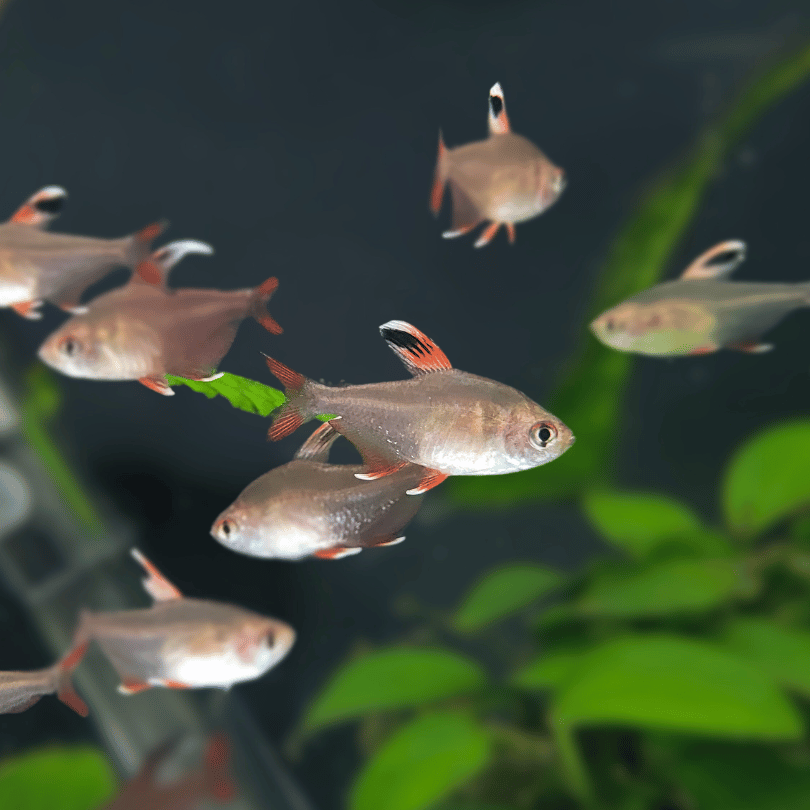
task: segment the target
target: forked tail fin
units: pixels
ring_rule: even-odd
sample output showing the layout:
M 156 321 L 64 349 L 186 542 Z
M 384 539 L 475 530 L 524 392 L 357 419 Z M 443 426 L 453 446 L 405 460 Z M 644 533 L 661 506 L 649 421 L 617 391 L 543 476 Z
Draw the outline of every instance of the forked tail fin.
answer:
M 302 375 L 293 371 L 279 362 L 264 354 L 269 371 L 284 385 L 287 401 L 279 410 L 268 433 L 268 437 L 274 441 L 288 436 L 304 423 L 315 416 L 318 411 L 311 410 L 308 393 L 315 384 Z
M 268 331 L 273 334 L 281 334 L 283 331 L 282 327 L 267 313 L 266 306 L 276 289 L 278 288 L 279 282 L 276 277 L 270 277 L 255 289 L 249 305 L 248 314 L 254 318 Z
M 87 650 L 88 642 L 82 641 L 74 646 L 55 666 L 56 691 L 58 699 L 82 717 L 87 717 L 89 713 L 89 708 L 75 690 L 72 683 L 72 672 L 77 667 Z
M 444 143 L 441 130 L 439 130 L 438 151 L 430 202 L 430 208 L 434 216 L 438 216 L 441 208 L 444 194 L 444 190 L 447 182 L 447 149 Z
M 162 276 L 159 267 L 152 261 L 152 243 L 168 226 L 168 222 L 164 220 L 146 226 L 129 238 L 129 244 L 126 259 L 127 264 L 146 282 L 154 284 L 161 284 Z

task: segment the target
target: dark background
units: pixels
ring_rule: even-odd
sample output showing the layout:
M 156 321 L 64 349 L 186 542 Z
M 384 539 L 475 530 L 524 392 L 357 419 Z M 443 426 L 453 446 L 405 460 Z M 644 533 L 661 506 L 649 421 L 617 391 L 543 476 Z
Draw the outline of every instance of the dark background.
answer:
M 14 0 L 0 21 L 0 216 L 10 215 L 39 186 L 61 183 L 72 195 L 54 230 L 116 237 L 165 216 L 173 224 L 165 239 L 198 238 L 214 245 L 215 257 L 189 257 L 172 273 L 175 286 L 252 287 L 274 274 L 281 282 L 269 309 L 286 331 L 278 338 L 247 321 L 220 368 L 274 385 L 259 353 L 263 350 L 306 375 L 336 383 L 400 379 L 405 373 L 379 337 L 376 326 L 394 317 L 411 321 L 436 340 L 457 367 L 516 385 L 542 403 L 581 329 L 588 292 L 612 237 L 656 172 L 680 155 L 754 67 L 810 32 L 804 3 L 709 0 L 681 2 L 395 2 L 219 3 Z M 539 507 L 489 517 L 443 514 L 441 489 L 432 494 L 405 544 L 336 562 L 260 563 L 225 551 L 207 535 L 212 520 L 252 479 L 291 457 L 309 429 L 275 445 L 264 440 L 268 422 L 184 390 L 167 400 L 136 384 L 63 379 L 65 406 L 57 425 L 63 446 L 95 491 L 140 527 L 141 545 L 186 593 L 238 602 L 292 622 L 300 640 L 285 664 L 260 681 L 240 687 L 270 739 L 281 742 L 329 671 L 361 639 L 377 642 L 396 636 L 405 622 L 392 611 L 394 597 L 412 594 L 429 604 L 449 607 L 483 569 L 503 559 L 535 559 L 572 568 L 600 548 L 573 508 Z M 672 492 L 714 516 L 716 478 L 735 443 L 779 416 L 806 413 L 810 402 L 810 315 L 800 312 L 773 332 L 777 351 L 760 357 L 728 353 L 676 362 L 639 359 L 620 433 L 622 484 Z M 745 238 L 750 256 L 737 277 L 768 280 L 810 279 L 808 218 L 810 95 L 802 90 L 770 112 L 725 165 L 670 270 L 673 276 L 696 254 L 723 238 Z M 448 213 L 435 223 L 427 208 L 439 126 L 450 146 L 485 136 L 487 90 L 500 80 L 514 129 L 535 141 L 568 174 L 569 184 L 559 203 L 540 218 L 520 226 L 514 248 L 502 232 L 491 246 L 476 252 L 472 238 L 441 240 Z M 322 808 L 336 807 L 355 766 L 347 732 L 325 736 L 295 767 L 306 790 Z M 23 717 L 0 721 L 4 747 L 85 733 L 61 706 L 42 703 Z M 31 363 L 38 345 L 64 316 L 50 308 L 39 324 L 0 311 L 0 333 L 18 365 Z M 42 665 L 17 605 L 1 595 L 4 669 Z

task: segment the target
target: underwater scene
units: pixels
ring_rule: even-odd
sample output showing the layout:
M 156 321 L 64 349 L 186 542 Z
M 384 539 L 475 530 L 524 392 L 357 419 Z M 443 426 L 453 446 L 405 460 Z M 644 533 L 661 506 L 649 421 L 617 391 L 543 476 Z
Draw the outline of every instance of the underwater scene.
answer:
M 810 249 L 806 192 L 810 185 L 810 15 L 804 2 L 510 2 L 192 3 L 11 0 L 0 1 L 0 96 L 4 117 L 0 193 L 0 810 L 787 810 L 810 807 Z

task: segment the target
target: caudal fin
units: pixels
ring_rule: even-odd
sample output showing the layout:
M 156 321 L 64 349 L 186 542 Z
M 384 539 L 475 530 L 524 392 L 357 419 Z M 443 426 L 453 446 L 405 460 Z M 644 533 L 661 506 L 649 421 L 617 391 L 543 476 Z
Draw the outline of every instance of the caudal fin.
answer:
M 231 746 L 227 735 L 221 733 L 210 736 L 204 756 L 204 770 L 209 797 L 221 803 L 226 803 L 232 800 L 236 793 L 236 786 L 230 770 Z
M 430 207 L 434 216 L 438 216 L 441 208 L 447 179 L 446 169 L 447 159 L 447 149 L 444 143 L 441 129 L 439 132 L 438 151 L 433 184 L 430 201 Z
M 249 314 L 254 318 L 268 331 L 273 334 L 280 334 L 284 331 L 281 326 L 267 313 L 266 306 L 279 284 L 277 277 L 270 277 L 255 289 L 249 305 Z
M 130 237 L 126 260 L 128 265 L 145 281 L 152 284 L 160 284 L 162 280 L 162 274 L 159 268 L 152 259 L 152 243 L 168 226 L 168 222 L 164 220 L 148 225 Z
M 88 643 L 83 641 L 77 644 L 55 665 L 56 689 L 58 699 L 82 717 L 87 717 L 89 713 L 89 708 L 73 687 L 71 675 L 80 662 L 87 650 Z
M 284 385 L 287 401 L 279 410 L 268 433 L 268 438 L 274 441 L 286 437 L 292 433 L 305 422 L 312 418 L 317 413 L 310 410 L 307 391 L 314 383 L 302 375 L 293 371 L 279 362 L 264 354 L 269 371 Z

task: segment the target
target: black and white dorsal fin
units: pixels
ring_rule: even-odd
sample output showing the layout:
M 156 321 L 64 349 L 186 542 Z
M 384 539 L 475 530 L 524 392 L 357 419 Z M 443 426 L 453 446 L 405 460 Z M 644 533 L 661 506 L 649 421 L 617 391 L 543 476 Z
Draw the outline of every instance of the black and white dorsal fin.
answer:
M 131 548 L 131 555 L 142 567 L 148 576 L 142 580 L 143 587 L 151 597 L 157 602 L 177 600 L 184 598 L 179 589 L 170 582 L 156 567 L 153 563 L 149 560 L 136 548 Z
M 705 280 L 721 280 L 728 277 L 745 259 L 747 247 L 745 242 L 738 240 L 729 240 L 718 244 L 703 253 L 690 264 L 681 276 L 682 279 Z
M 156 269 L 160 279 L 159 286 L 166 286 L 171 269 L 188 254 L 194 253 L 208 255 L 212 255 L 215 251 L 209 244 L 195 240 L 176 240 L 154 251 L 148 259 L 149 264 Z M 140 273 L 133 273 L 130 283 L 141 284 L 154 284 L 151 280 L 145 281 Z
M 39 190 L 34 194 L 15 212 L 10 221 L 39 228 L 44 228 L 60 214 L 67 195 L 66 189 L 58 186 L 48 186 Z
M 509 120 L 507 116 L 503 91 L 499 83 L 495 83 L 489 92 L 489 113 L 488 118 L 490 134 L 503 134 L 511 131 Z
M 333 443 L 340 435 L 329 422 L 325 422 L 314 431 L 299 449 L 293 458 L 300 460 L 305 460 L 323 463 L 328 462 L 329 452 Z
M 412 375 L 417 376 L 428 373 L 452 369 L 452 365 L 441 349 L 429 338 L 414 326 L 406 322 L 398 320 L 392 320 L 379 327 L 382 336 Z

